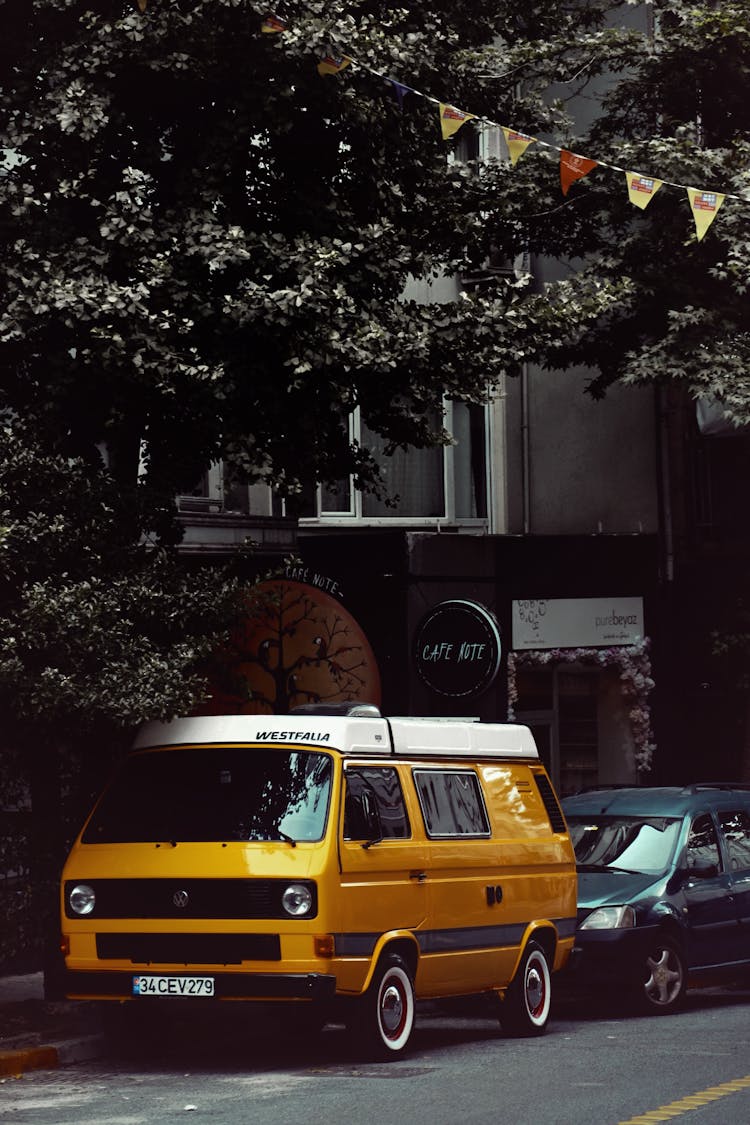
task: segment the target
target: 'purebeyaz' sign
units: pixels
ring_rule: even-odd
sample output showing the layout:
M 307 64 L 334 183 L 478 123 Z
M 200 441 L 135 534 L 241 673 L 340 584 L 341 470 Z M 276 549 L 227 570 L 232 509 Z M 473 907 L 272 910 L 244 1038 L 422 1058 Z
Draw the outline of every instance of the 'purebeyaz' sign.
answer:
M 620 646 L 636 643 L 645 637 L 643 599 L 639 597 L 622 597 L 600 598 L 594 598 L 513 600 L 512 613 L 512 645 L 515 650 Z

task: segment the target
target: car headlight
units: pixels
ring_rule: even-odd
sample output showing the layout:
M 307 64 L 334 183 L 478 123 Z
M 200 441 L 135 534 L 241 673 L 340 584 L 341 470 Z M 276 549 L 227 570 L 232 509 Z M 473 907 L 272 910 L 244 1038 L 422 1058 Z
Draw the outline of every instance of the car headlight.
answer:
M 296 883 L 288 885 L 282 895 L 281 901 L 284 908 L 289 915 L 300 917 L 310 913 L 313 906 L 313 896 L 310 887 L 303 884 Z
M 579 930 L 603 930 L 625 928 L 633 928 L 635 924 L 635 913 L 633 907 L 628 905 L 597 908 L 590 914 L 586 918 L 579 926 Z
M 90 915 L 94 909 L 96 897 L 94 888 L 86 884 L 77 884 L 69 891 L 68 900 L 71 911 L 75 914 L 81 916 Z

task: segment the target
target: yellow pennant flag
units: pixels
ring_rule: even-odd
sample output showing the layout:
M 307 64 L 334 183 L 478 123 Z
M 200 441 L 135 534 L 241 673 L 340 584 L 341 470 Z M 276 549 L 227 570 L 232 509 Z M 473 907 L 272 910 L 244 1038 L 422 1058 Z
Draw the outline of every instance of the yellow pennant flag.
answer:
M 701 240 L 715 217 L 725 198 L 723 194 L 691 188 L 686 188 L 694 218 L 698 240 Z
M 663 181 L 631 171 L 626 173 L 629 198 L 631 203 L 644 210 L 662 185 Z
M 504 135 L 511 163 L 514 167 L 529 145 L 536 142 L 536 138 L 524 134 L 505 127 L 501 127 Z
M 466 121 L 475 118 L 476 114 L 466 113 L 452 106 L 443 103 L 439 103 L 441 126 L 443 139 L 446 140 L 454 134 Z
M 271 14 L 262 21 L 261 28 L 261 32 L 267 34 L 271 34 L 283 32 L 286 28 L 286 22 Z
M 345 56 L 336 56 L 330 55 L 321 60 L 318 64 L 317 69 L 319 74 L 323 76 L 338 73 L 351 63 L 351 59 Z

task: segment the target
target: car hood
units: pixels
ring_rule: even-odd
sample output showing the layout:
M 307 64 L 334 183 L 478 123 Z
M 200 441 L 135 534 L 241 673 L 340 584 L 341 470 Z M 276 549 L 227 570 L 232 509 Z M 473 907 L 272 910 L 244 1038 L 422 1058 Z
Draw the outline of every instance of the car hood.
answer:
M 601 906 L 631 903 L 644 896 L 647 891 L 665 877 L 652 874 L 621 872 L 609 870 L 603 871 L 578 871 L 578 909 L 595 908 Z

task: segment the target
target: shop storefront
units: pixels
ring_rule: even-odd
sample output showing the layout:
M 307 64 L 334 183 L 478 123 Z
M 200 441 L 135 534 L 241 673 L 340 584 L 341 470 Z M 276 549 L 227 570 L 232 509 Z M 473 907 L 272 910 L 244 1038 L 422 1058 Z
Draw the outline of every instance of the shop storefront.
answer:
M 654 673 L 657 572 L 655 543 L 647 537 L 574 537 L 538 538 L 446 536 L 394 531 L 361 535 L 326 535 L 302 543 L 304 564 L 337 578 L 342 602 L 355 617 L 372 648 L 382 678 L 382 704 L 385 714 L 466 716 L 488 721 L 518 720 L 532 727 L 549 771 L 562 794 L 597 784 L 634 784 L 653 779 L 658 756 L 652 721 L 652 694 L 659 676 Z
M 597 784 L 636 784 L 651 770 L 654 748 L 649 697 L 654 687 L 648 639 L 645 633 L 643 598 L 634 597 L 541 599 L 514 600 L 512 607 L 512 649 L 508 659 L 509 716 L 532 727 L 541 752 L 561 796 Z

